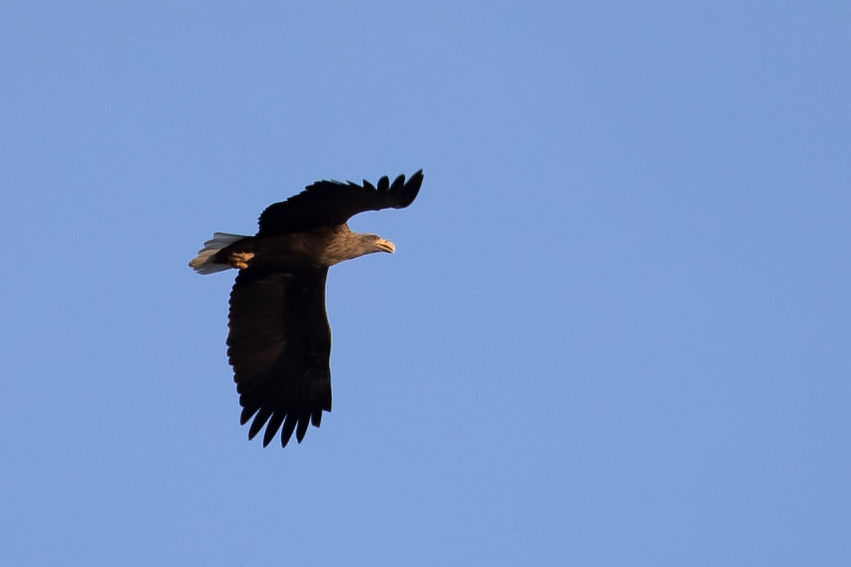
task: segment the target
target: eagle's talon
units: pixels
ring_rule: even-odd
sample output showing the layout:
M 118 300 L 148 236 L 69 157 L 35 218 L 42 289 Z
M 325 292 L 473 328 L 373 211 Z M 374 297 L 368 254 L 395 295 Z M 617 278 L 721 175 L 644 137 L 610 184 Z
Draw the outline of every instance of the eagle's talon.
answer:
M 254 256 L 254 254 L 250 252 L 242 253 L 235 253 L 237 252 L 231 254 L 230 258 L 230 262 L 233 267 L 240 269 L 246 269 L 248 266 L 247 262 L 251 260 Z

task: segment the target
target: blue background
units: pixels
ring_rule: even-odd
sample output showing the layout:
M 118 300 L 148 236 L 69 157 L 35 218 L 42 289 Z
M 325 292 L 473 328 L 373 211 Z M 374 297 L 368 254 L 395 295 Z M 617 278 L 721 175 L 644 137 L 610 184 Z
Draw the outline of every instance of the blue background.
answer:
M 493 1 L 485 2 L 5 2 L 0 9 L 0 357 L 0 564 L 18 565 L 851 565 L 851 327 L 851 226 L 851 9 L 846 2 Z M 254 233 L 260 211 L 318 179 L 376 179 L 425 169 L 423 191 L 410 209 L 360 215 L 351 226 L 395 241 L 397 254 L 369 256 L 332 269 L 327 297 L 333 335 L 334 411 L 297 446 L 247 442 L 225 349 L 228 295 L 234 272 L 199 277 L 185 265 L 213 231 Z

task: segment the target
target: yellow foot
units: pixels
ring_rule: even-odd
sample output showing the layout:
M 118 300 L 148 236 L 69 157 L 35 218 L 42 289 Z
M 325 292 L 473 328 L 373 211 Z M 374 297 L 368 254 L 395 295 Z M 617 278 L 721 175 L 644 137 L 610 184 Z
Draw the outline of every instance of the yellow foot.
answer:
M 248 267 L 247 262 L 251 260 L 254 256 L 254 253 L 246 252 L 248 253 L 232 253 L 230 256 L 230 264 L 235 267 L 239 269 L 244 269 Z

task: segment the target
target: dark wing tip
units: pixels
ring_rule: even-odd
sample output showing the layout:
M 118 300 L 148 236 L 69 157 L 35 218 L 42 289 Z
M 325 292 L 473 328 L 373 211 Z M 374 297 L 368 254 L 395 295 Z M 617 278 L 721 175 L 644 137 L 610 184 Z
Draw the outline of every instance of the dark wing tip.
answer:
M 307 430 L 310 423 L 310 414 L 308 413 L 300 416 L 298 422 L 296 433 L 297 442 L 300 444 L 305 436 Z
M 280 430 L 282 447 L 286 447 L 294 433 L 298 444 L 302 442 L 310 424 L 319 427 L 322 413 L 321 409 L 301 414 L 291 413 L 280 411 L 271 412 L 260 409 L 251 425 L 249 433 L 249 440 L 253 439 L 265 426 L 262 444 L 264 448 L 268 446 Z
M 298 416 L 293 413 L 289 413 L 286 418 L 281 435 L 282 447 L 286 447 L 298 422 Z
M 395 179 L 389 189 L 388 193 L 390 197 L 394 202 L 393 207 L 398 209 L 405 208 L 411 204 L 417 196 L 422 184 L 424 175 L 422 168 L 415 173 L 405 182 L 405 175 L 400 175 Z
M 256 415 L 249 429 L 249 440 L 253 439 L 266 423 L 272 414 L 271 410 L 263 408 Z M 250 417 L 245 419 L 246 423 Z
M 281 425 L 284 420 L 286 413 L 282 411 L 275 411 L 271 419 L 270 419 L 265 431 L 263 441 L 263 446 L 266 447 L 272 441 Z
M 385 193 L 388 191 L 390 184 L 388 176 L 384 176 L 379 179 L 377 186 L 377 191 L 380 193 Z
M 244 407 L 240 415 L 240 425 L 245 425 L 253 416 L 256 412 L 258 408 Z

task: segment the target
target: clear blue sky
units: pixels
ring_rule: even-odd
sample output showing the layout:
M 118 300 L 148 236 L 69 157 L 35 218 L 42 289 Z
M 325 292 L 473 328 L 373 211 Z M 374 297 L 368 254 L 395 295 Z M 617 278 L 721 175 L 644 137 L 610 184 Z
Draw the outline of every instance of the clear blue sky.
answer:
M 4 254 L 0 292 L 0 565 L 33 565 L 556 565 L 598 566 L 851 565 L 851 224 L 851 9 L 847 2 L 443 2 L 17 2 L 0 6 L 0 240 Z M 238 423 L 239 407 L 224 347 L 232 271 L 200 278 L 185 265 L 213 231 L 254 233 L 259 211 L 319 179 L 371 179 L 419 170 L 425 168 L 424 187 L 413 207 L 358 216 L 352 227 L 393 239 L 398 253 L 367 257 L 333 268 L 328 281 L 335 410 L 300 445 L 260 447 Z

